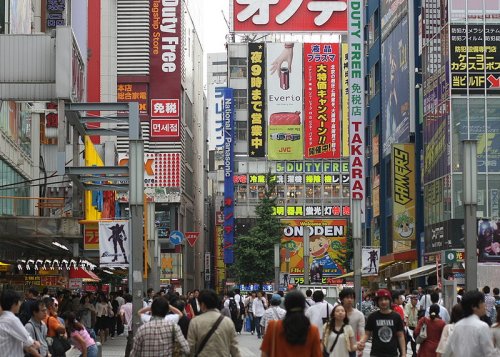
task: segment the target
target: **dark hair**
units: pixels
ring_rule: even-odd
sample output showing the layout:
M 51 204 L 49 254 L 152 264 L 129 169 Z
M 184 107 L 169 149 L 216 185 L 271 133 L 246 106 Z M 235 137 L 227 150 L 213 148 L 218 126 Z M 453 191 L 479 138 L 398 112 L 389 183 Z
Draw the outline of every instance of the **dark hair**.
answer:
M 277 293 L 282 299 L 284 296 L 284 292 L 282 290 L 278 290 Z
M 148 288 L 147 291 L 148 296 L 150 293 L 154 291 L 154 289 L 152 288 Z
M 283 321 L 283 328 L 286 341 L 292 345 L 305 345 L 309 329 L 311 324 L 308 318 L 304 315 L 305 301 L 304 295 L 299 290 L 292 290 L 286 294 L 284 304 L 287 312 Z
M 333 331 L 335 327 L 335 312 L 338 307 L 344 307 L 341 305 L 336 305 L 332 311 L 330 315 L 329 323 L 329 327 L 328 325 L 330 331 Z M 347 315 L 347 312 L 345 312 L 345 316 L 343 320 L 343 324 L 345 325 L 349 324 L 349 319 Z
M 438 303 L 439 299 L 439 294 L 435 292 L 434 292 L 430 294 L 430 299 L 433 304 L 434 304 Z
M 393 290 L 391 293 L 392 298 L 392 302 L 397 301 L 395 300 L 399 300 L 399 296 L 401 295 L 399 290 Z
M 312 290 L 311 289 L 307 289 L 305 293 L 307 297 L 311 297 L 312 293 Z
M 131 303 L 133 300 L 133 298 L 131 294 L 125 294 L 124 297 L 125 302 L 127 303 Z
M 42 291 L 43 296 L 44 295 L 48 294 L 49 289 L 47 288 L 49 287 L 44 287 Z
M 344 298 L 351 297 L 355 299 L 355 293 L 354 289 L 350 288 L 345 288 L 340 291 L 339 296 L 340 301 L 342 301 Z
M 162 318 L 166 316 L 168 314 L 169 310 L 169 304 L 168 300 L 164 297 L 159 297 L 155 299 L 154 299 L 151 305 L 151 312 L 153 316 L 162 317 Z
M 35 312 L 36 313 L 40 312 L 41 308 L 42 310 L 44 306 L 45 308 L 45 304 L 42 300 L 38 300 L 31 304 L 31 314 L 32 316 Z
M 489 294 L 490 292 L 490 287 L 488 286 L 484 286 L 483 289 L 482 288 L 484 294 Z
M 64 313 L 62 317 L 65 321 L 65 326 L 68 336 L 71 336 L 71 332 L 76 331 L 80 331 L 84 329 L 85 328 L 81 323 L 76 320 L 76 316 L 74 312 L 69 311 Z
M 0 300 L 0 304 L 1 306 L 3 311 L 10 311 L 12 307 L 13 306 L 17 304 L 21 299 L 21 295 L 17 292 L 13 290 L 6 290 L 2 292 Z
M 38 289 L 31 287 L 33 288 L 31 288 L 27 291 L 32 294 L 35 298 L 36 297 L 40 294 L 39 293 Z
M 229 298 L 234 298 L 235 294 L 233 291 L 229 291 L 227 295 Z
M 54 299 L 51 297 L 45 297 L 47 298 L 43 298 L 43 300 L 42 300 L 46 307 L 49 308 L 54 305 Z
M 440 308 L 438 304 L 432 304 L 429 309 L 429 317 L 433 320 L 436 318 L 440 317 Z
M 240 294 L 240 289 L 236 288 L 235 290 L 234 288 L 234 294 Z
M 323 301 L 324 297 L 324 294 L 322 290 L 315 290 L 312 296 L 313 301 L 317 303 Z
M 493 291 L 494 296 L 495 295 L 499 295 L 500 293 L 500 292 L 499 288 L 494 288 Z
M 452 308 L 451 312 L 450 323 L 455 323 L 462 319 L 463 315 L 463 310 L 461 304 L 455 304 Z
M 497 325 L 496 328 L 500 328 L 500 306 L 496 306 L 495 309 L 496 307 L 496 321 Z
M 214 309 L 219 307 L 219 298 L 217 294 L 214 290 L 210 289 L 205 289 L 200 292 L 198 299 L 200 304 L 204 303 L 207 309 Z
M 182 312 L 184 311 L 185 305 L 184 300 L 183 302 L 180 298 L 179 298 L 172 299 L 171 304 L 171 305 L 178 309 Z
M 485 298 L 484 294 L 478 291 L 470 291 L 465 293 L 461 301 L 462 309 L 463 307 L 463 317 L 467 317 L 471 316 L 474 312 L 473 311 L 473 307 L 474 307 L 478 308 L 481 302 L 485 303 Z

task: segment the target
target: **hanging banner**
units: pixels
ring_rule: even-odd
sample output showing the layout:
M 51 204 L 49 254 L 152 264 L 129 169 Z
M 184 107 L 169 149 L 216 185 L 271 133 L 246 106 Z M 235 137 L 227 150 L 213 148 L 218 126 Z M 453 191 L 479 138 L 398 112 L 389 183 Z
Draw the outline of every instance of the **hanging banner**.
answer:
M 339 91 L 339 43 L 326 43 L 316 44 L 307 42 L 304 46 L 304 60 L 305 106 L 305 158 L 340 158 L 341 154 L 340 132 Z
M 342 157 L 349 157 L 349 70 L 348 53 L 349 51 L 348 44 L 342 43 L 342 95 L 341 94 L 342 102 Z
M 84 225 L 84 250 L 99 250 L 99 235 L 98 224 L 96 223 L 89 223 Z
M 303 160 L 303 131 L 302 127 L 303 107 L 302 44 L 298 43 L 267 43 L 267 67 L 269 71 L 267 76 L 268 104 L 268 159 L 273 160 L 289 159 L 294 160 Z
M 248 153 L 249 157 L 265 157 L 265 146 L 266 142 L 265 121 L 264 111 L 265 107 L 265 91 L 264 87 L 265 83 L 265 63 L 264 43 L 248 43 L 248 50 L 248 125 L 248 144 L 249 148 Z
M 415 189 L 415 155 L 414 144 L 394 144 L 392 151 L 393 192 L 392 196 L 393 202 L 393 252 L 398 252 L 412 249 L 412 241 L 414 241 L 416 236 L 415 229 L 415 206 L 416 202 Z
M 118 221 L 113 221 L 99 222 L 99 235 L 100 239 L 99 243 L 100 261 L 100 267 L 113 267 L 128 268 L 129 264 L 130 253 L 129 222 L 125 220 Z
M 224 229 L 224 264 L 232 264 L 234 261 L 234 254 L 233 250 L 234 238 L 234 183 L 233 179 L 234 173 L 234 105 L 233 88 L 225 88 L 224 91 L 224 174 L 224 207 L 223 209 L 224 221 L 223 225 Z
M 498 237 L 500 236 L 500 221 L 497 220 L 482 219 L 478 221 L 478 236 L 477 245 L 479 254 L 478 255 L 478 262 L 496 263 L 500 263 L 500 242 Z
M 380 248 L 376 247 L 363 247 L 362 250 L 362 277 L 369 276 L 377 276 L 379 272 L 380 252 Z

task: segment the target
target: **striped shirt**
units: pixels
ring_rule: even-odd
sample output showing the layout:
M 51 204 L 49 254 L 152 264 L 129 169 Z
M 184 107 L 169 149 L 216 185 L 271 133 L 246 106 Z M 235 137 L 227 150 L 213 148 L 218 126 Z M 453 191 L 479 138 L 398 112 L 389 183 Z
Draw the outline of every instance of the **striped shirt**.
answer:
M 31 346 L 34 342 L 33 338 L 31 338 L 28 332 L 22 324 L 19 318 L 14 315 L 11 311 L 3 311 L 0 316 L 0 347 L 2 356 L 17 357 L 24 357 L 24 352 L 23 348 Z
M 133 357 L 148 357 L 171 356 L 173 352 L 173 343 L 174 338 L 172 334 L 174 331 L 175 335 L 175 341 L 179 343 L 182 351 L 186 354 L 189 354 L 189 346 L 181 331 L 180 327 L 176 324 L 161 318 L 153 316 L 151 320 L 140 327 L 134 337 L 133 347 L 130 356 Z

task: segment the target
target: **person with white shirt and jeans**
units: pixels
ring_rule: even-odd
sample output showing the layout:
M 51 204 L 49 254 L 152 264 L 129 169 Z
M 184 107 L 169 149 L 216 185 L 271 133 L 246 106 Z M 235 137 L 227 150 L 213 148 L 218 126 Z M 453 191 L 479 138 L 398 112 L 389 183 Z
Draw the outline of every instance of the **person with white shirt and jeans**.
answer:
M 459 321 L 455 325 L 453 332 L 448 341 L 443 357 L 470 357 L 474 356 L 489 357 L 499 357 L 500 351 L 494 348 L 488 325 L 479 319 L 486 314 L 485 302 L 485 298 L 484 294 L 478 291 L 468 291 L 463 297 L 461 301 L 464 317 Z
M 333 311 L 334 305 L 324 301 L 324 294 L 322 290 L 315 290 L 312 296 L 315 304 L 308 309 L 305 313 L 306 317 L 308 317 L 311 323 L 315 325 L 318 329 L 320 334 L 320 340 L 322 340 L 323 329 L 324 321 L 328 321 L 322 319 L 327 319 L 329 320 L 331 312 Z
M 439 303 L 438 303 L 440 299 L 438 292 L 434 292 L 430 294 L 430 297 L 432 304 L 436 304 L 439 306 L 440 310 L 439 315 L 442 320 L 447 324 L 451 323 L 450 322 L 450 316 L 446 308 Z M 430 306 L 426 308 L 425 312 L 425 316 L 429 318 L 429 312 Z
M 123 324 L 127 329 L 127 341 L 125 353 L 125 357 L 129 357 L 133 346 L 133 323 L 132 325 L 133 309 L 132 305 L 133 297 L 129 293 L 124 296 L 125 305 L 124 303 L 120 308 L 119 315 Z
M 262 336 L 262 332 L 260 324 L 260 322 L 263 316 L 268 305 L 266 300 L 263 296 L 263 292 L 262 291 L 258 291 L 257 293 L 257 297 L 253 300 L 252 305 L 252 310 L 253 310 L 255 326 L 257 334 L 257 338 L 260 339 Z
M 307 289 L 306 292 L 306 302 L 305 311 L 313 305 L 315 304 L 314 300 L 311 298 L 312 294 L 312 290 L 311 289 Z
M 24 352 L 30 353 L 34 356 L 39 357 L 41 356 L 38 351 L 40 348 L 40 343 L 36 341 L 31 337 L 26 329 L 22 324 L 19 318 L 15 315 L 19 313 L 21 302 L 21 298 L 20 294 L 13 290 L 6 290 L 2 292 L 0 299 L 0 304 L 3 311 L 0 316 L 0 339 L 1 355 L 11 357 L 24 357 Z
M 352 328 L 354 333 L 355 343 L 363 337 L 365 328 L 365 319 L 364 314 L 354 307 L 355 305 L 355 293 L 354 289 L 350 288 L 344 288 L 339 294 L 339 299 L 341 303 L 345 310 L 347 316 L 349 320 L 349 324 Z M 349 357 L 355 357 L 357 353 L 354 351 L 349 353 Z

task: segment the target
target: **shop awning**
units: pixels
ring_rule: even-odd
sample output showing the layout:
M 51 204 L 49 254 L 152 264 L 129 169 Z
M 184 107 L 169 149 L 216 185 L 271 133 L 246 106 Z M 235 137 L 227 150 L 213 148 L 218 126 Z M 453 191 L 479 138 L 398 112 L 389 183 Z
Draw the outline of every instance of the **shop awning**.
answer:
M 425 265 L 421 267 L 403 273 L 391 278 L 391 282 L 402 281 L 414 279 L 423 276 L 425 276 L 436 270 L 436 266 L 437 265 L 434 264 L 430 265 Z
M 392 261 L 390 262 L 380 263 L 379 268 L 379 272 L 384 268 L 385 268 L 395 263 L 396 263 L 396 261 Z M 346 278 L 353 277 L 354 273 L 352 272 L 341 275 L 341 276 L 335 278 Z
M 71 279 L 83 279 L 84 282 L 97 282 L 101 280 L 96 274 L 91 271 L 86 270 L 82 268 L 71 268 L 69 275 L 70 280 Z

